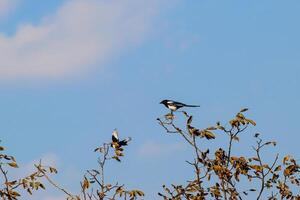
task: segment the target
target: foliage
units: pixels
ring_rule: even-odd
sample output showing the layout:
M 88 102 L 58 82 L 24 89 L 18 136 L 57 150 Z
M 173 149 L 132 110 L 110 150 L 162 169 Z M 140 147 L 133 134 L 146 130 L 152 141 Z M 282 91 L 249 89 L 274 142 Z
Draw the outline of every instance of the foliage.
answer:
M 296 160 L 289 156 L 284 156 L 281 162 L 278 154 L 272 159 L 265 159 L 262 151 L 269 148 L 273 148 L 277 145 L 275 141 L 263 141 L 259 133 L 254 134 L 255 145 L 252 147 L 254 156 L 248 157 L 237 152 L 233 152 L 233 145 L 239 141 L 242 134 L 251 126 L 255 126 L 257 122 L 246 117 L 245 112 L 249 109 L 242 109 L 234 118 L 228 121 L 227 126 L 219 122 L 212 126 L 202 129 L 196 127 L 193 123 L 193 116 L 184 111 L 179 111 L 168 113 L 162 118 L 157 119 L 159 124 L 167 133 L 181 136 L 186 143 L 190 146 L 194 156 L 193 161 L 187 161 L 194 173 L 194 177 L 185 184 L 178 185 L 172 184 L 169 186 L 163 185 L 163 192 L 157 193 L 163 200 L 179 200 L 184 199 L 191 200 L 218 199 L 231 200 L 240 200 L 249 198 L 275 200 L 279 199 L 300 200 L 300 167 Z M 104 143 L 94 150 L 98 155 L 97 167 L 86 171 L 80 184 L 80 190 L 77 194 L 73 194 L 52 180 L 49 174 L 56 174 L 57 170 L 51 166 L 44 166 L 41 161 L 35 165 L 35 172 L 23 178 L 15 180 L 10 180 L 8 171 L 11 171 L 18 167 L 16 159 L 12 156 L 7 154 L 4 147 L 0 146 L 0 172 L 3 182 L 0 188 L 0 199 L 5 200 L 19 200 L 23 190 L 31 194 L 36 190 L 45 189 L 45 185 L 40 180 L 44 179 L 53 186 L 65 194 L 67 200 L 109 200 L 122 199 L 129 200 L 142 199 L 144 196 L 144 192 L 136 189 L 132 190 L 125 189 L 124 184 L 114 183 L 110 183 L 106 181 L 105 172 L 105 167 L 109 161 L 116 162 L 120 162 L 124 155 L 124 148 L 130 140 L 121 140 L 113 136 L 112 142 Z M 225 135 L 228 140 L 228 145 L 224 146 L 220 145 L 215 149 L 211 146 L 207 149 L 203 148 L 204 139 L 209 143 L 221 134 Z M 184 121 L 182 126 L 178 125 L 180 123 L 177 118 L 183 117 Z
M 2 146 L 0 146 L 0 170 L 2 177 L 3 183 L 1 184 L 0 191 L 0 198 L 3 200 L 14 200 L 18 199 L 21 195 L 21 194 L 20 190 L 24 190 L 31 194 L 34 190 L 45 189 L 45 187 L 40 181 L 40 179 L 48 175 L 46 174 L 48 173 L 55 173 L 56 169 L 52 167 L 42 166 L 41 164 L 35 165 L 36 169 L 35 172 L 34 172 L 27 176 L 23 178 L 12 180 L 9 177 L 8 170 L 12 170 L 19 167 L 16 160 L 14 156 L 9 155 L 5 152 L 5 148 Z
M 96 148 L 94 151 L 101 154 L 101 156 L 98 160 L 98 164 L 101 169 L 96 169 L 88 170 L 84 176 L 84 180 L 81 183 L 81 195 L 76 196 L 76 200 L 101 200 L 105 199 L 114 200 L 120 198 L 134 200 L 144 196 L 144 193 L 141 191 L 136 189 L 132 190 L 127 190 L 123 184 L 121 185 L 117 183 L 113 184 L 105 182 L 105 165 L 108 160 L 114 160 L 121 163 L 121 159 L 124 155 L 124 148 L 118 145 L 118 143 L 110 142 L 112 143 L 105 143 L 101 146 Z
M 240 135 L 250 126 L 255 126 L 256 122 L 246 117 L 244 114 L 248 109 L 242 109 L 233 119 L 229 121 L 229 128 L 219 122 L 213 126 L 203 129 L 199 129 L 192 126 L 193 117 L 184 111 L 175 113 L 183 114 L 185 121 L 184 129 L 176 124 L 175 119 L 180 114 L 169 113 L 165 115 L 163 119 L 157 118 L 160 125 L 169 133 L 177 134 L 183 137 L 185 142 L 191 146 L 194 152 L 194 160 L 188 163 L 193 167 L 195 176 L 193 180 L 187 181 L 187 185 L 176 185 L 172 184 L 171 187 L 163 186 L 164 193 L 157 193 L 165 200 L 178 200 L 182 199 L 195 200 L 211 199 L 240 200 L 245 198 L 249 195 L 253 196 L 257 199 L 267 199 L 271 200 L 284 199 L 289 199 L 300 200 L 300 194 L 290 189 L 294 187 L 296 191 L 299 191 L 299 184 L 300 180 L 299 171 L 300 167 L 297 163 L 296 160 L 289 156 L 283 158 L 282 164 L 278 164 L 279 155 L 277 154 L 270 164 L 262 158 L 262 149 L 271 146 L 276 146 L 276 142 L 272 141 L 264 142 L 257 132 L 254 136 L 256 141 L 256 145 L 252 147 L 255 154 L 255 157 L 247 157 L 243 155 L 234 155 L 232 149 L 234 142 L 239 142 Z M 228 138 L 228 146 L 216 149 L 211 155 L 212 149 L 201 149 L 200 140 L 205 139 L 210 140 L 215 138 L 217 134 L 226 134 Z
M 6 154 L 0 154 L 0 169 L 4 179 L 3 188 L 0 189 L 0 197 L 4 200 L 18 200 L 22 193 L 16 189 L 21 189 L 25 190 L 31 195 L 33 190 L 45 189 L 45 185 L 40 182 L 40 178 L 45 178 L 51 185 L 65 194 L 67 200 L 102 200 L 106 199 L 113 200 L 117 199 L 134 200 L 138 199 L 144 196 L 144 192 L 136 189 L 132 190 L 127 190 L 123 184 L 122 185 L 117 183 L 113 184 L 105 182 L 105 166 L 108 160 L 114 160 L 120 163 L 124 153 L 124 148 L 116 143 L 112 142 L 110 143 L 105 143 L 101 146 L 97 148 L 93 151 L 101 155 L 98 159 L 98 169 L 87 170 L 80 184 L 81 190 L 78 194 L 73 194 L 59 185 L 54 181 L 51 178 L 48 174 L 53 173 L 57 174 L 57 170 L 53 167 L 49 166 L 43 166 L 41 160 L 39 164 L 34 165 L 36 171 L 25 178 L 10 181 L 8 178 L 8 172 L 4 169 L 5 167 L 12 168 L 17 168 L 18 166 L 14 157 Z M 4 152 L 4 147 L 0 146 L 0 152 Z

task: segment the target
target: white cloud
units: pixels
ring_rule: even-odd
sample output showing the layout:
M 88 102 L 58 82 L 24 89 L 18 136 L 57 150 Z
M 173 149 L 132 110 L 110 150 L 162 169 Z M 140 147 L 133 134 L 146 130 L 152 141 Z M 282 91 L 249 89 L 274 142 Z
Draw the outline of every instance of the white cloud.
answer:
M 142 41 L 152 24 L 162 1 L 154 0 L 149 1 L 133 0 L 112 0 L 108 1 L 102 0 L 68 0 L 52 15 L 44 18 L 38 25 L 24 24 L 19 26 L 15 34 L 8 36 L 0 33 L 0 75 L 1 79 L 34 78 L 59 78 L 84 72 L 88 70 L 93 66 L 103 67 L 103 63 L 120 51 L 125 51 L 127 47 L 133 46 Z
M 2 17 L 9 13 L 13 8 L 15 8 L 17 2 L 16 1 L 18 0 L 0 0 L 0 17 Z
M 155 157 L 160 156 L 166 156 L 174 153 L 178 151 L 180 151 L 184 149 L 184 145 L 180 143 L 173 143 L 169 144 L 165 143 L 161 143 L 156 141 L 148 141 L 146 142 L 139 147 L 138 154 L 141 156 L 145 157 L 151 156 Z

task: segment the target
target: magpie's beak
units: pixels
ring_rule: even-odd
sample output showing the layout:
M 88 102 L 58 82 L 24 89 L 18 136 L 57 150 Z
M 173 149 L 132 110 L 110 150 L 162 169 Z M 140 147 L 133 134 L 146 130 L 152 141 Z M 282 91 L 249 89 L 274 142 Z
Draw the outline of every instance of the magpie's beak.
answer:
M 163 102 L 162 101 L 158 104 L 162 104 Z

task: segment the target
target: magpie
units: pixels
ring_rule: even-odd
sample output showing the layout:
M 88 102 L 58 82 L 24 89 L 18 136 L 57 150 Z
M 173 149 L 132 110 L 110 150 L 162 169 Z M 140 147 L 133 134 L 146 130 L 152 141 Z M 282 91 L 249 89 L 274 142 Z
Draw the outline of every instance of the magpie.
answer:
M 112 131 L 112 140 L 111 147 L 115 148 L 119 148 L 123 146 L 127 146 L 129 141 L 131 141 L 131 137 L 129 137 L 125 139 L 120 141 L 119 138 L 117 129 L 114 129 L 113 133 Z
M 167 100 L 163 100 L 159 103 L 162 104 L 167 107 L 167 108 L 171 110 L 171 112 L 178 110 L 179 108 L 186 107 L 201 107 L 197 105 L 188 105 L 180 102 L 172 101 L 174 100 L 169 100 L 165 99 Z

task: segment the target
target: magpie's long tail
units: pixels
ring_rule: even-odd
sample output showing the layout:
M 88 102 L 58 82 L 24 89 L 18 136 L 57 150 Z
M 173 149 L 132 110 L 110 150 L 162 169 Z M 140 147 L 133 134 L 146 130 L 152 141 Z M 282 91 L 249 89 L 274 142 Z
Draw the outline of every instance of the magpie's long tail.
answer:
M 185 105 L 185 107 L 201 107 L 198 105 Z

